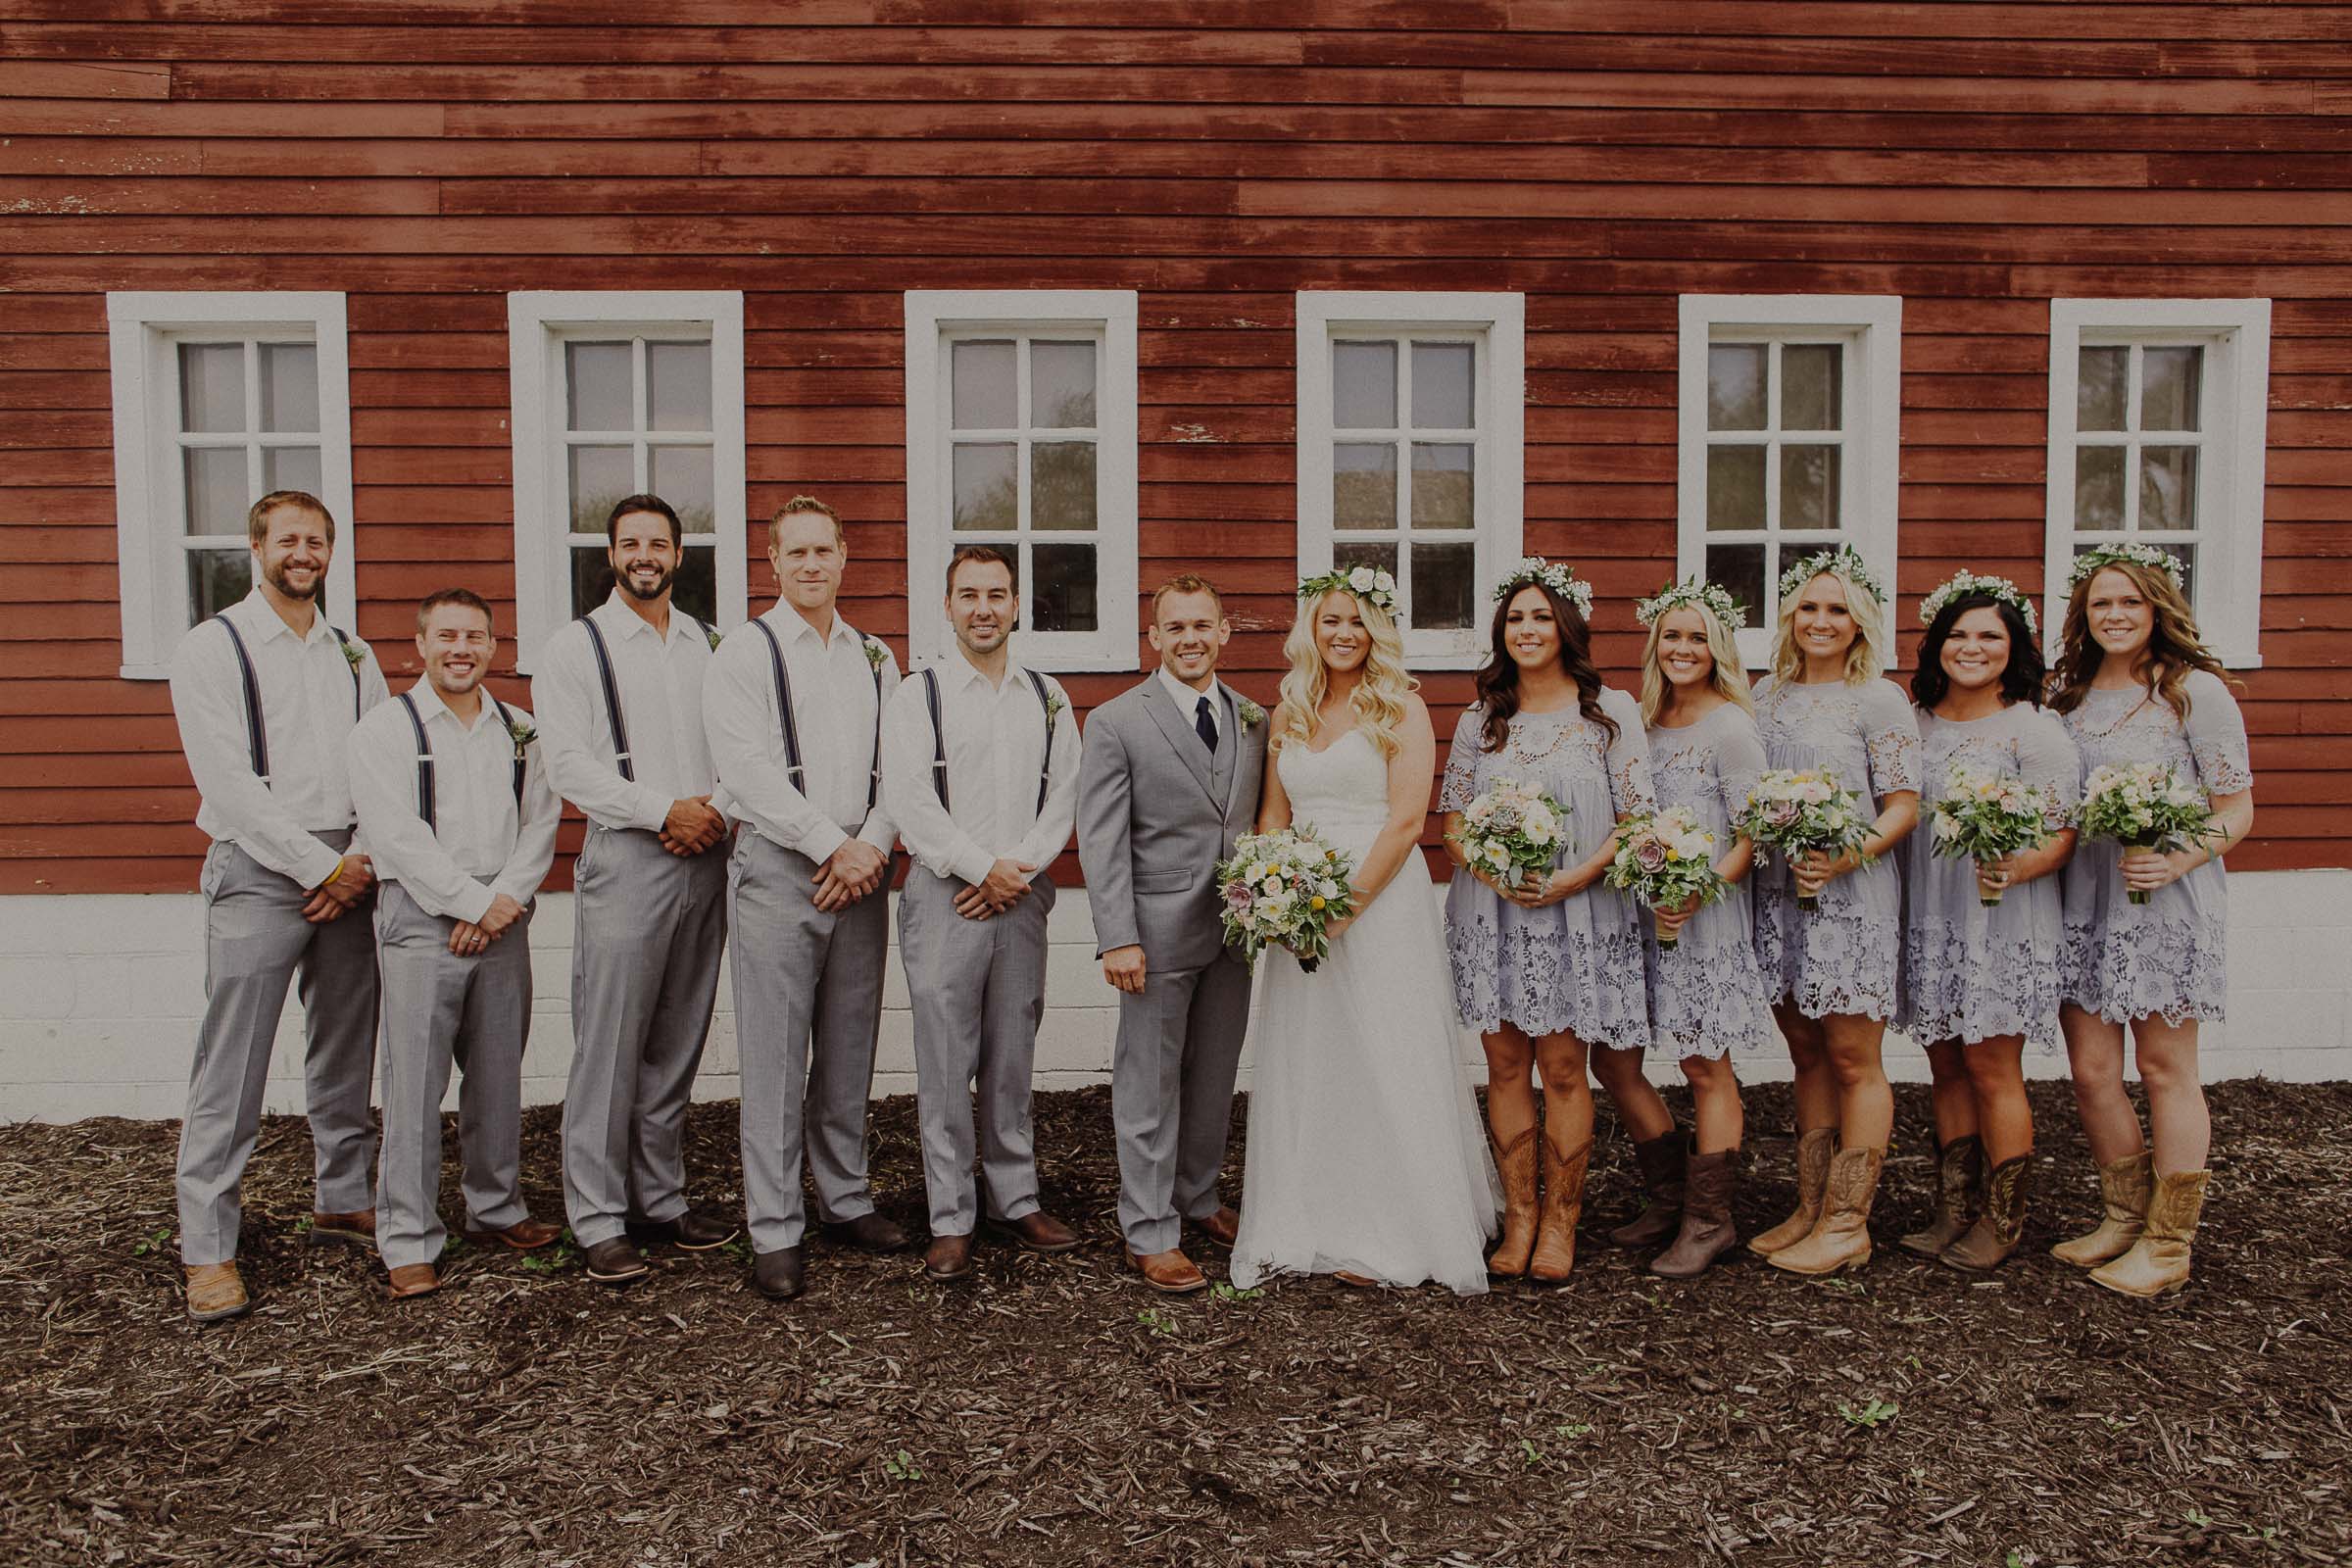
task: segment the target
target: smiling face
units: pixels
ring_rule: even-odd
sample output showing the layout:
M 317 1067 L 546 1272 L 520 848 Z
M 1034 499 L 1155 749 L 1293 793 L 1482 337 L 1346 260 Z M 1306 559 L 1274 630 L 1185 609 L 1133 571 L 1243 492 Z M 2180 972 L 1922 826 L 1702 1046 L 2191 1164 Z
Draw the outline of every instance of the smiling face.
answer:
M 833 519 L 824 514 L 810 511 L 787 514 L 771 524 L 768 557 L 777 577 L 780 595 L 798 610 L 813 613 L 829 611 L 838 595 L 846 564 L 846 552 Z
M 1812 577 L 1800 590 L 1791 624 L 1795 644 L 1810 663 L 1841 663 L 1859 634 L 1841 579 L 1827 572 Z
M 1333 674 L 1359 670 L 1369 656 L 1372 639 L 1353 594 L 1334 589 L 1326 593 L 1313 611 L 1312 633 L 1317 652 Z
M 1660 672 L 1670 684 L 1679 689 L 1701 689 L 1711 681 L 1715 666 L 1705 617 L 1695 609 L 1680 608 L 1667 612 L 1659 621 L 1656 654 Z
M 1000 561 L 967 561 L 956 566 L 945 605 L 956 641 L 969 655 L 989 656 L 1003 647 L 1017 622 L 1020 598 L 1013 588 L 1010 570 Z
M 449 603 L 435 606 L 427 612 L 415 640 L 429 683 L 441 698 L 462 697 L 475 690 L 489 670 L 497 646 L 488 615 L 466 604 Z
M 615 520 L 608 557 L 618 586 L 640 602 L 655 602 L 666 596 L 680 562 L 679 546 L 666 517 L 653 512 L 626 513 Z
M 326 519 L 309 507 L 282 503 L 270 509 L 253 548 L 260 576 L 272 589 L 290 600 L 315 600 L 324 583 L 333 548 Z
M 1543 669 L 1557 663 L 1561 657 L 1562 628 L 1549 599 L 1543 590 L 1531 584 L 1516 591 L 1504 608 L 1503 647 L 1521 671 Z
M 1955 620 L 1939 652 L 1939 664 L 1955 691 L 1972 692 L 1998 685 L 2009 663 L 2012 643 L 2008 628 L 1998 611 L 1990 606 L 1980 606 L 1963 612 Z
M 2103 653 L 2128 664 L 2146 650 L 2154 629 L 2156 609 L 2130 574 L 2113 567 L 2103 567 L 2091 577 L 2083 603 L 2085 624 Z
M 1208 681 L 1216 668 L 1221 652 L 1231 637 L 1231 626 L 1214 595 L 1203 592 L 1168 592 L 1160 595 L 1149 634 L 1152 646 L 1159 655 L 1162 667 L 1182 683 L 1198 687 Z

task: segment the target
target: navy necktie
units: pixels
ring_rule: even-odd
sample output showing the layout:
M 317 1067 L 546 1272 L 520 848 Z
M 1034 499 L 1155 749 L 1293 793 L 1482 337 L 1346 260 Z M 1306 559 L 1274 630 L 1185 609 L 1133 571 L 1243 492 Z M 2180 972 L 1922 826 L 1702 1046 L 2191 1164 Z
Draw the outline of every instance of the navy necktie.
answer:
M 1217 729 L 1212 717 L 1209 698 L 1204 695 L 1199 699 L 1196 717 L 1196 729 L 1203 743 L 1213 754 L 1217 741 Z

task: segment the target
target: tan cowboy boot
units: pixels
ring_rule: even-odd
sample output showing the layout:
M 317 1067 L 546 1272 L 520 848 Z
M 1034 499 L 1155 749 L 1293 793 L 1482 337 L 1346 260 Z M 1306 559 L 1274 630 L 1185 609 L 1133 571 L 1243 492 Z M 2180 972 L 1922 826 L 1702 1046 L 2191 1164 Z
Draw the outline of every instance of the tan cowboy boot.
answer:
M 2182 1288 L 2189 1278 L 2193 1240 L 2211 1172 L 2203 1170 L 2157 1176 L 2142 1234 L 2128 1252 L 2090 1273 L 2093 1283 L 2134 1298 L 2150 1298 Z
M 1867 1263 L 1873 1250 L 1867 1224 L 1884 1159 L 1883 1149 L 1840 1149 L 1832 1160 L 1821 1219 L 1805 1240 L 1772 1253 L 1767 1260 L 1775 1267 L 1806 1275 L 1822 1275 Z
M 1936 1257 L 1967 1232 L 1978 1217 L 1984 1180 L 1983 1146 L 1978 1136 L 1971 1134 L 1939 1147 L 1936 1169 L 1937 1182 L 1935 1210 L 1927 1228 L 1899 1237 L 1897 1246 L 1924 1256 Z
M 1710 1154 L 1691 1153 L 1687 1166 L 1686 1195 L 1679 1232 L 1672 1246 L 1649 1262 L 1649 1273 L 1668 1278 L 1691 1278 L 1699 1274 L 1718 1256 L 1738 1244 L 1731 1212 L 1738 1183 L 1738 1149 Z
M 185 1266 L 186 1309 L 188 1317 L 199 1323 L 208 1323 L 241 1315 L 250 1310 L 252 1304 L 235 1260 L 219 1263 Z
M 2027 1215 L 2027 1196 L 2033 1154 L 2029 1152 L 2000 1162 L 1988 1175 L 1984 1211 L 1971 1227 L 1940 1254 L 1939 1261 L 1956 1268 L 1971 1271 L 1986 1271 L 2002 1263 L 2017 1247 Z
M 2087 1270 L 2122 1256 L 2141 1237 L 2153 1188 L 2152 1155 L 2145 1147 L 2132 1154 L 2097 1167 L 2105 1215 L 2092 1232 L 2052 1246 L 2050 1254 L 2062 1261 Z
M 1565 1157 L 1555 1152 L 1547 1136 L 1539 1141 L 1544 1159 L 1544 1202 L 1536 1246 L 1528 1267 L 1528 1277 L 1539 1283 L 1555 1285 L 1565 1283 L 1574 1268 L 1576 1237 L 1592 1145 L 1591 1138 Z
M 1618 1246 L 1649 1249 L 1677 1235 L 1686 1194 L 1686 1165 L 1694 1145 L 1690 1135 L 1678 1127 L 1654 1139 L 1636 1141 L 1633 1151 L 1648 1200 L 1635 1219 L 1608 1232 L 1609 1241 Z
M 1821 1215 L 1836 1140 L 1835 1129 L 1823 1128 L 1802 1132 L 1796 1150 L 1798 1203 L 1791 1215 L 1779 1225 L 1748 1240 L 1747 1247 L 1752 1253 L 1766 1256 L 1801 1241 L 1812 1232 Z
M 1506 1145 L 1496 1144 L 1495 1158 L 1503 1189 L 1505 1204 L 1500 1242 L 1487 1259 L 1487 1273 L 1495 1279 L 1525 1276 L 1535 1244 L 1540 1215 L 1537 1141 L 1540 1129 L 1533 1124 Z

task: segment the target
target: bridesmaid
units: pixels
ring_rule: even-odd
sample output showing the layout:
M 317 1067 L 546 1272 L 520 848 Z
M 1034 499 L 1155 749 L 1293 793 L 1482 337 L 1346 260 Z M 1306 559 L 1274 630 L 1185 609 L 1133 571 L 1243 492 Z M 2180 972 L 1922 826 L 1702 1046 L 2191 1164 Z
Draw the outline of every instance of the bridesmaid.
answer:
M 2184 1286 L 2208 1177 L 2210 1124 L 2197 1061 L 2198 1021 L 2223 1017 L 2226 992 L 2226 888 L 2221 857 L 2249 833 L 2255 810 L 2244 722 L 2219 662 L 2202 645 L 2174 558 L 2151 547 L 2128 544 L 2090 551 L 2076 561 L 2051 701 L 2082 754 L 2084 773 L 2108 762 L 2162 762 L 2204 787 L 2216 815 L 2215 837 L 2205 846 L 2160 855 L 2094 839 L 2083 844 L 2065 874 L 2061 1011 L 2079 1110 L 2100 1177 L 2107 1217 L 2092 1233 L 2052 1250 L 2062 1260 L 2090 1268 L 2095 1283 L 2130 1296 L 2150 1297 Z M 2127 1022 L 2149 1107 L 2154 1152 L 2147 1150 L 2122 1078 Z M 2135 906 L 2124 895 L 2133 889 L 2151 895 Z
M 1826 767 L 1878 810 L 1860 856 L 1812 852 L 1792 867 L 1777 855 L 1756 876 L 1756 947 L 1794 1065 L 1798 1130 L 1798 1207 L 1788 1220 L 1747 1244 L 1776 1266 L 1809 1275 L 1866 1263 L 1872 1248 L 1866 1225 L 1892 1127 L 1892 1098 L 1880 1055 L 1884 1033 L 1896 1002 L 1900 888 L 1890 853 L 1917 823 L 1920 736 L 1902 690 L 1885 678 L 1885 595 L 1855 551 L 1843 545 L 1802 559 L 1780 578 L 1781 613 L 1770 675 L 1756 694 L 1759 726 L 1772 768 Z M 1799 894 L 1818 897 L 1818 910 L 1799 910 Z
M 1672 1135 L 1673 1119 L 1639 1068 L 1649 1034 L 1637 911 L 1630 899 L 1600 881 L 1615 851 L 1617 822 L 1651 808 L 1639 712 L 1631 697 L 1603 686 L 1590 657 L 1590 588 L 1566 566 L 1531 558 L 1496 589 L 1490 659 L 1477 674 L 1478 701 L 1457 721 L 1439 801 L 1455 872 L 1446 898 L 1446 922 L 1459 1015 L 1481 1033 L 1489 1067 L 1489 1121 L 1506 1200 L 1502 1238 L 1488 1263 L 1490 1274 L 1560 1284 L 1571 1272 L 1592 1133 L 1593 1106 L 1586 1075 L 1588 1047 L 1599 1046 L 1601 1058 L 1626 1058 L 1646 1100 L 1619 1099 L 1620 1113 L 1639 1138 Z M 1505 778 L 1537 787 L 1568 808 L 1562 852 L 1555 868 L 1514 890 L 1465 862 L 1456 835 L 1474 799 Z M 1543 1192 L 1539 1202 L 1537 1109 L 1530 1068 L 1544 1085 Z M 1622 1075 L 1595 1062 L 1595 1070 L 1613 1086 Z
M 1647 631 L 1641 701 L 1652 781 L 1659 808 L 1685 807 L 1721 847 L 1715 869 L 1736 887 L 1725 899 L 1694 910 L 1658 910 L 1643 942 L 1656 1045 L 1675 1050 L 1693 1096 L 1694 1126 L 1679 1230 L 1671 1247 L 1648 1264 L 1652 1274 L 1691 1278 L 1738 1242 L 1732 1219 L 1743 1121 L 1738 1082 L 1729 1053 L 1766 1051 L 1776 1043 L 1768 991 L 1754 950 L 1747 877 L 1753 858 L 1753 844 L 1731 825 L 1766 761 L 1734 635 L 1745 616 L 1722 588 L 1694 581 L 1671 586 L 1636 608 Z M 1659 935 L 1676 936 L 1675 948 L 1660 950 Z
M 1901 1237 L 1899 1246 L 1965 1270 L 1987 1270 L 2009 1257 L 2023 1232 L 2034 1139 L 2022 1062 L 2026 1041 L 2053 1049 L 2058 1039 L 2060 905 L 2056 873 L 2073 854 L 2075 832 L 2063 826 L 2078 796 L 2079 763 L 2062 724 L 2039 707 L 2045 673 L 2033 605 L 2010 581 L 1962 571 L 1927 597 L 1919 610 L 1926 631 L 1912 682 L 1923 745 L 1923 812 L 1944 795 L 1948 772 L 1956 762 L 2041 788 L 2051 797 L 2050 825 L 2059 829 L 2047 845 L 1986 865 L 1935 854 L 1935 834 L 1924 826 L 1906 844 L 1901 1026 L 1929 1052 L 1938 1155 L 1936 1211 L 1928 1229 Z

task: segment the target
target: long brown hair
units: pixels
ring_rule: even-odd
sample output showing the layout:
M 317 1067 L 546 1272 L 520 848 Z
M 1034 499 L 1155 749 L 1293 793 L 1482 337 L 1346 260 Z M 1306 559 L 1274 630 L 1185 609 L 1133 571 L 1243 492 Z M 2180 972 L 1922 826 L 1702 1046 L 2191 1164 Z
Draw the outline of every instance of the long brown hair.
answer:
M 2053 692 L 2048 705 L 2055 713 L 2074 711 L 2102 666 L 2105 653 L 2088 629 L 2087 604 L 2093 584 L 2104 571 L 2113 570 L 2125 575 L 2151 607 L 2154 620 L 2144 654 L 2148 694 L 2164 701 L 2185 722 L 2190 705 L 2183 685 L 2190 670 L 2204 670 L 2230 684 L 2236 684 L 2202 641 L 2192 612 L 2170 573 L 2128 560 L 2107 561 L 2077 584 L 2070 595 L 2062 626 L 2060 655 L 2052 675 Z
M 1476 697 L 1483 710 L 1482 750 L 1498 753 L 1507 739 L 1509 723 L 1520 708 L 1520 672 L 1506 646 L 1506 622 L 1511 604 L 1528 588 L 1540 592 L 1550 607 L 1559 629 L 1561 663 L 1577 687 L 1579 713 L 1603 730 L 1612 747 L 1619 737 L 1619 724 L 1602 710 L 1598 698 L 1604 686 L 1590 654 L 1590 625 L 1574 605 L 1538 579 L 1513 590 L 1496 604 L 1492 621 L 1490 661 L 1475 675 Z

